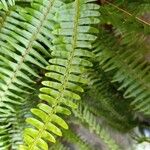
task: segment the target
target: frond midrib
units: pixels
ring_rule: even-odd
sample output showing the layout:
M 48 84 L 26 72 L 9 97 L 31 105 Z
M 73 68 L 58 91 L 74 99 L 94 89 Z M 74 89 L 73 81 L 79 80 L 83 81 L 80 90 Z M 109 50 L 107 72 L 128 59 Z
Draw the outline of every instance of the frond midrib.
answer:
M 75 49 L 76 47 L 78 33 L 77 29 L 78 31 L 78 24 L 80 8 L 80 3 L 79 1 L 81 0 L 76 0 L 75 3 L 76 5 L 75 10 L 76 10 L 74 19 L 74 23 L 72 39 L 72 48 L 71 52 L 70 57 L 68 60 L 68 62 L 66 68 L 66 72 L 64 74 L 64 78 L 62 82 L 62 88 L 60 88 L 59 93 L 59 94 L 56 99 L 57 103 L 52 106 L 52 111 L 50 115 L 49 113 L 46 119 L 45 119 L 46 121 L 44 122 L 46 122 L 43 127 L 38 134 L 38 135 L 32 144 L 28 147 L 30 149 L 28 150 L 32 150 L 32 149 L 35 145 L 39 138 L 41 138 L 42 132 L 46 129 L 46 125 L 47 126 L 50 121 L 51 123 L 51 117 L 49 117 L 55 114 L 56 114 L 56 110 L 57 106 L 58 106 L 62 103 L 61 102 L 60 100 L 64 97 L 64 93 L 69 79 L 70 71 L 71 71 L 70 69 L 74 56 Z

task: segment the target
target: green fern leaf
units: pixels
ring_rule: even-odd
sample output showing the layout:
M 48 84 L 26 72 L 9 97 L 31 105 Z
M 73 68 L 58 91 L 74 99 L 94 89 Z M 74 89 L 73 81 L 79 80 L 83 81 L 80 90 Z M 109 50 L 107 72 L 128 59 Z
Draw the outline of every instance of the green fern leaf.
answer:
M 53 27 L 53 22 L 50 17 L 53 17 L 53 1 L 50 1 L 47 6 L 43 0 L 39 2 L 35 1 L 32 8 L 28 8 L 22 9 L 21 7 L 17 7 L 17 9 L 13 11 L 12 10 L 10 14 L 7 18 L 1 29 L 0 35 L 1 39 L 0 44 L 1 51 L 0 52 L 0 56 L 1 60 L 6 65 L 2 65 L 0 71 L 2 75 L 1 78 L 0 99 L 1 107 L 9 110 L 14 112 L 14 105 L 21 104 L 23 100 L 22 93 L 26 93 L 33 90 L 33 85 L 35 78 L 39 78 L 36 68 L 32 69 L 37 66 L 44 69 L 47 64 L 48 66 L 48 62 L 46 61 L 44 56 L 50 56 L 50 52 L 49 50 L 51 47 L 51 41 L 50 39 L 54 36 L 50 33 Z M 58 1 L 54 6 L 59 7 L 62 3 Z M 45 9 L 41 8 L 45 7 Z M 46 46 L 47 50 L 45 48 Z M 11 116 L 11 111 L 10 114 Z
M 91 26 L 99 22 L 99 15 L 98 11 L 99 7 L 98 5 L 91 3 L 87 3 L 94 1 L 84 0 L 76 0 L 75 2 L 64 5 L 58 9 L 54 19 L 58 24 L 57 28 L 53 32 L 56 36 L 53 41 L 54 47 L 52 47 L 52 59 L 50 59 L 50 66 L 47 67 L 48 73 L 44 74 L 51 80 L 49 80 L 42 82 L 44 87 L 40 89 L 41 93 L 39 96 L 46 104 L 43 103 L 38 105 L 38 109 L 31 109 L 32 113 L 36 115 L 40 119 L 30 118 L 27 119 L 27 122 L 36 128 L 34 131 L 26 133 L 24 137 L 26 145 L 22 146 L 22 148 L 30 150 L 33 149 L 38 149 L 40 148 L 46 150 L 48 149 L 48 146 L 44 140 L 48 140 L 55 143 L 55 137 L 49 132 L 52 132 L 60 136 L 62 135 L 59 129 L 61 127 L 65 129 L 68 129 L 68 124 L 57 114 L 65 114 L 69 115 L 71 113 L 66 106 L 68 106 L 72 108 L 76 108 L 76 105 L 70 100 L 79 100 L 80 98 L 77 92 L 83 92 L 83 90 L 79 85 L 87 83 L 87 79 L 83 78 L 83 73 L 85 72 L 86 68 L 92 66 L 91 62 L 86 59 L 92 56 L 92 52 L 88 51 L 92 48 L 91 42 L 93 42 L 97 37 L 93 35 L 99 32 Z M 61 126 L 57 128 L 56 124 L 59 126 Z M 89 11 L 88 8 L 92 8 Z

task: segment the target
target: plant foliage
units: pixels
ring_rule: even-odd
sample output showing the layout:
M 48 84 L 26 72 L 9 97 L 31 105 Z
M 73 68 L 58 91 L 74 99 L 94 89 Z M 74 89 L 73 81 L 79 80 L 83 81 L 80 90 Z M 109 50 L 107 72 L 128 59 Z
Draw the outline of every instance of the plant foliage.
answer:
M 140 129 L 149 128 L 150 108 L 150 75 L 149 42 L 150 24 L 146 16 L 149 16 L 150 8 L 149 0 L 139 1 L 122 1 L 116 0 L 113 2 L 107 1 L 87 0 L 0 0 L 0 150 L 18 149 L 23 150 L 69 150 L 69 144 L 75 145 L 78 149 L 85 150 L 95 149 L 96 148 L 74 130 L 73 124 L 77 124 L 87 129 L 97 136 L 111 150 L 118 150 L 124 147 L 115 141 L 104 126 L 107 126 L 111 130 L 118 131 L 124 134 L 130 134 L 132 138 L 139 142 L 149 141 L 147 137 L 133 136 L 136 135 L 134 128 L 139 127 Z M 74 115 L 70 116 L 71 112 Z

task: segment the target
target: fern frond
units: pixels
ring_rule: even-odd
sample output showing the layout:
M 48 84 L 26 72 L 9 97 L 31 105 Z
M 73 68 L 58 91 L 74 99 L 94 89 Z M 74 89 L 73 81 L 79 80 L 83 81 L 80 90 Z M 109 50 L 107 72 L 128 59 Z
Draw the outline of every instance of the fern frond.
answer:
M 6 12 L 5 11 L 1 11 L 0 9 L 0 29 L 2 27 L 5 21 L 6 16 Z
M 98 135 L 110 150 L 120 150 L 120 146 L 113 140 L 103 127 L 101 127 L 100 123 L 99 123 L 94 115 L 89 111 L 88 112 L 88 107 L 85 106 L 85 107 L 80 104 L 80 107 L 76 110 L 73 111 L 75 116 L 78 118 L 84 123 L 88 124 L 88 126 L 90 130 Z
M 22 118 L 23 121 L 24 119 L 24 122 L 20 123 L 21 122 L 17 120 L 18 118 L 16 117 L 15 119 L 13 116 L 12 120 L 10 117 L 7 121 L 7 123 L 8 121 L 7 126 L 4 126 L 0 125 L 1 126 L 0 129 L 0 149 L 5 149 L 3 150 L 10 149 L 14 150 L 18 149 L 18 146 L 23 143 L 22 136 L 22 132 L 24 128 L 25 125 L 25 118 Z
M 3 5 L 1 1 L 0 4 L 0 31 L 3 26 L 5 22 L 7 17 L 9 16 L 11 11 L 13 11 L 11 10 L 15 8 L 13 6 L 15 5 L 8 7 L 10 8 L 6 8 L 9 9 L 7 11 L 4 9 L 5 10 L 1 9 L 1 4 L 3 8 Z M 7 3 L 9 3 L 8 1 Z
M 36 78 L 39 78 L 38 69 L 33 67 L 37 66 L 41 68 L 45 68 L 48 63 L 45 59 L 46 57 L 50 57 L 50 53 L 49 49 L 51 48 L 51 38 L 55 36 L 51 34 L 53 26 L 53 21 L 52 21 L 54 9 L 53 6 L 58 7 L 62 4 L 59 0 L 56 4 L 54 1 L 49 1 L 46 4 L 45 1 L 36 1 L 32 4 L 33 8 L 27 8 L 23 9 L 20 7 L 10 13 L 9 17 L 6 17 L 6 21 L 1 29 L 0 35 L 1 39 L 0 44 L 0 57 L 2 61 L 6 65 L 2 65 L 0 69 L 1 76 L 1 80 L 0 85 L 1 85 L 0 92 L 0 98 L 1 108 L 6 109 L 13 111 L 16 104 L 21 104 L 24 98 L 22 93 L 27 93 L 34 90 L 33 85 L 35 82 Z
M 125 51 L 124 47 L 121 46 L 120 49 L 117 41 L 118 40 L 115 40 L 109 35 L 105 32 L 103 34 L 103 38 L 101 38 L 102 42 L 99 43 L 95 51 L 98 57 L 98 59 L 100 63 L 100 65 L 105 72 L 111 72 L 112 80 L 112 82 L 118 82 L 120 85 L 118 89 L 119 90 L 125 90 L 124 94 L 124 98 L 130 98 L 134 99 L 130 106 L 134 107 L 133 109 L 137 111 L 142 112 L 146 115 L 150 115 L 150 104 L 149 106 L 150 98 L 150 93 L 149 82 L 148 82 L 150 78 L 149 70 L 149 66 L 146 60 L 144 60 L 143 55 L 136 49 L 135 51 L 135 47 L 129 47 L 128 45 L 128 49 Z M 110 39 L 113 41 L 111 42 L 109 46 L 107 40 L 110 40 Z M 116 45 L 115 43 L 112 42 L 116 41 Z M 104 42 L 105 41 L 106 38 L 106 42 Z
M 149 130 L 150 102 L 150 69 L 149 48 L 148 43 L 150 31 L 150 26 L 149 19 L 146 17 L 149 12 L 150 5 L 149 0 L 125 0 L 108 1 L 88 0 L 0 0 L 0 150 L 14 150 L 18 149 L 23 150 L 68 150 L 72 147 L 83 150 L 97 149 L 97 145 L 87 137 L 87 134 L 83 135 L 83 131 L 87 132 L 92 131 L 91 135 L 95 137 L 99 137 L 100 142 L 104 142 L 109 149 L 114 150 L 118 150 L 124 147 L 125 144 L 115 141 L 113 134 L 117 132 L 110 132 L 114 128 L 118 130 L 122 133 L 129 133 L 136 142 L 149 141 L 144 129 Z M 132 128 L 137 127 L 141 132 L 141 136 Z M 71 109 L 76 117 L 67 118 L 71 113 Z M 74 123 L 78 124 L 77 129 L 73 128 Z M 68 128 L 70 125 L 73 129 L 62 131 Z M 77 101 L 83 99 L 82 103 Z M 39 94 L 39 101 L 36 100 Z M 42 85 L 39 84 L 42 80 Z M 52 144 L 56 142 L 56 145 Z
M 106 121 L 109 124 L 114 128 L 115 128 L 121 131 L 126 132 L 132 129 L 136 124 L 135 120 L 132 118 L 134 118 L 132 113 L 130 110 L 130 101 L 132 100 L 126 100 L 123 98 L 121 93 L 120 93 L 116 90 L 114 85 L 112 85 L 110 81 L 111 81 L 106 73 L 103 72 L 103 70 L 96 66 L 98 65 L 95 62 L 93 69 L 89 70 L 88 73 L 88 77 L 90 80 L 89 85 L 89 89 L 88 89 L 86 94 L 83 97 L 85 102 L 83 103 L 89 105 L 89 109 L 98 116 L 101 117 L 103 116 Z
M 99 23 L 99 11 L 99 6 L 95 4 L 88 2 L 94 2 L 94 0 L 76 0 L 75 2 L 64 5 L 58 10 L 56 14 L 55 19 L 59 25 L 53 32 L 58 37 L 53 40 L 54 46 L 52 49 L 52 59 L 50 59 L 50 65 L 46 68 L 49 72 L 45 75 L 50 79 L 42 82 L 44 87 L 40 89 L 41 93 L 39 96 L 43 102 L 38 105 L 38 108 L 31 109 L 32 113 L 41 119 L 32 118 L 28 118 L 27 122 L 36 128 L 34 129 L 30 128 L 25 130 L 24 140 L 26 144 L 21 148 L 29 150 L 43 148 L 41 149 L 47 150 L 48 146 L 45 140 L 55 142 L 55 137 L 49 132 L 51 132 L 59 136 L 63 135 L 59 128 L 68 129 L 68 124 L 58 115 L 61 114 L 70 115 L 70 111 L 67 107 L 76 108 L 76 104 L 71 101 L 80 99 L 79 93 L 84 91 L 83 90 L 80 85 L 87 83 L 87 79 L 84 78 L 83 74 L 88 67 L 92 66 L 91 62 L 86 60 L 93 56 L 89 49 L 93 48 L 91 44 L 96 38 L 95 34 L 99 31 L 91 25 Z M 61 127 L 57 127 L 56 124 L 60 126 Z

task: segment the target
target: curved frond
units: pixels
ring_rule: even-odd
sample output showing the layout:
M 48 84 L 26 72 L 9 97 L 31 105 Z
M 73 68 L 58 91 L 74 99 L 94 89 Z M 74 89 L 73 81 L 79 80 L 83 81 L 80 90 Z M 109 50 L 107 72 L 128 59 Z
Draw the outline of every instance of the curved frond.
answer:
M 118 150 L 124 147 L 124 143 L 115 138 L 118 133 L 116 130 L 120 132 L 119 137 L 130 138 L 122 135 L 128 132 L 132 139 L 138 142 L 149 141 L 147 130 L 149 133 L 150 101 L 150 66 L 149 35 L 150 31 L 149 12 L 150 5 L 149 0 L 125 0 L 107 1 L 89 0 L 0 0 L 0 150 L 15 150 L 19 148 L 21 150 L 67 150 L 72 147 L 83 150 L 97 149 L 97 143 L 100 149 L 103 141 L 110 150 Z M 68 117 L 73 110 L 75 117 Z M 89 134 L 93 136 L 92 140 L 88 138 Z M 140 130 L 142 137 L 136 130 Z M 72 130 L 67 130 L 70 125 Z M 83 102 L 78 102 L 81 98 Z M 86 133 L 91 131 L 93 133 Z

